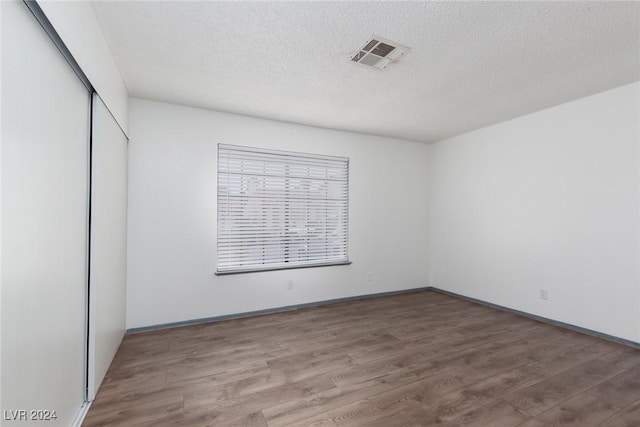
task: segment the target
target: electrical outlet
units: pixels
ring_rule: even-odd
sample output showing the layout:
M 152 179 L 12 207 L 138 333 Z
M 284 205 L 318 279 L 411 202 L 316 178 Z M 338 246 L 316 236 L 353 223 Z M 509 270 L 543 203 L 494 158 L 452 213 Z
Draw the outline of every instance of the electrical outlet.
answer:
M 549 299 L 548 298 L 548 293 L 547 289 L 540 289 L 539 292 L 539 298 L 545 300 Z
M 295 288 L 295 285 L 293 280 L 289 280 L 287 283 L 287 290 L 291 291 L 292 290 Z
M 367 277 L 367 281 L 373 281 L 373 273 L 371 272 L 367 272 L 366 279 Z

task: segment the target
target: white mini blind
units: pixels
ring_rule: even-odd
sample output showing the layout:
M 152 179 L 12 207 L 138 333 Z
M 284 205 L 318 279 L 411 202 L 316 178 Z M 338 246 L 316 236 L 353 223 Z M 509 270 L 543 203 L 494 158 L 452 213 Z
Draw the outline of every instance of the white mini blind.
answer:
M 315 155 L 218 144 L 218 209 L 217 274 L 348 263 L 348 186 L 349 158 Z

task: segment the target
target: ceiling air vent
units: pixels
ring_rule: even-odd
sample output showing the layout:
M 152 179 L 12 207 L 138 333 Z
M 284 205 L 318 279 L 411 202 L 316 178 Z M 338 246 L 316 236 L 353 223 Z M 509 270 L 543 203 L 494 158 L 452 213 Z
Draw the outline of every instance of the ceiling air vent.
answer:
M 410 48 L 374 35 L 371 39 L 366 41 L 362 47 L 355 54 L 351 56 L 351 61 L 360 64 L 381 70 L 391 63 L 396 61 L 402 56 L 410 51 Z

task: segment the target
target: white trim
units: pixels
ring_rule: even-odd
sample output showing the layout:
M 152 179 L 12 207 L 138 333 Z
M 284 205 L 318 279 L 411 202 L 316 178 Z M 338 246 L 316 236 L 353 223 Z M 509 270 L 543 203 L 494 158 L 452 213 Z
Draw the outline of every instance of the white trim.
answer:
M 80 408 L 79 409 L 71 425 L 71 427 L 81 427 L 84 420 L 91 406 L 92 402 L 84 402 Z

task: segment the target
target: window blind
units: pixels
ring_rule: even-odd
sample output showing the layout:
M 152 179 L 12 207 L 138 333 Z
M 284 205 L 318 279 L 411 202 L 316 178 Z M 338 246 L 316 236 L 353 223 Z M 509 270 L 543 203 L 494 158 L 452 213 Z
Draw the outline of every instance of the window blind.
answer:
M 291 268 L 348 263 L 348 188 L 349 158 L 344 158 L 218 144 L 218 209 L 217 274 L 274 269 Z

